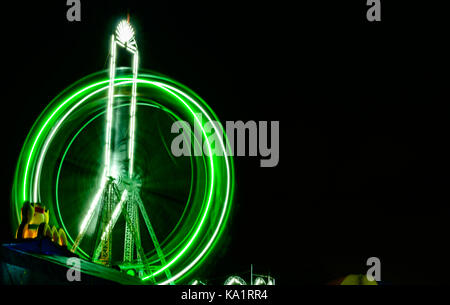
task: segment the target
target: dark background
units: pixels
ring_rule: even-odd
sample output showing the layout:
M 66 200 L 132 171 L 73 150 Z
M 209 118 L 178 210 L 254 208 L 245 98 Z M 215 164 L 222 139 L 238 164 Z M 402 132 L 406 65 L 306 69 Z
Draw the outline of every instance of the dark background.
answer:
M 445 8 L 425 1 L 382 1 L 382 23 L 371 23 L 366 20 L 366 1 L 298 1 L 297 5 L 280 1 L 192 3 L 149 1 L 82 1 L 81 22 L 67 22 L 65 1 L 2 2 L 4 70 L 2 112 L 4 165 L 2 169 L 3 206 L 1 216 L 2 242 L 13 236 L 9 223 L 9 206 L 14 168 L 22 145 L 31 126 L 48 102 L 66 87 L 87 74 L 107 68 L 108 38 L 118 20 L 130 12 L 141 54 L 141 66 L 167 75 L 190 87 L 208 103 L 222 121 L 231 120 L 280 121 L 280 162 L 276 168 L 260 168 L 258 157 L 235 157 L 236 191 L 233 211 L 223 252 L 202 271 L 201 277 L 217 282 L 232 274 L 244 274 L 254 264 L 255 272 L 273 274 L 278 284 L 323 283 L 351 273 L 365 273 L 367 257 L 380 257 L 382 282 L 395 284 L 448 283 L 448 242 L 450 210 L 448 196 L 449 173 L 447 128 L 449 112 L 448 101 L 448 19 Z

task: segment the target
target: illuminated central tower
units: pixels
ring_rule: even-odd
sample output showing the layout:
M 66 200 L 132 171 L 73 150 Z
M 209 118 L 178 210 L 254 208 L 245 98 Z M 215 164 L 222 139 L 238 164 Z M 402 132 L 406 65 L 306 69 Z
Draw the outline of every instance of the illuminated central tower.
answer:
M 125 230 L 122 266 L 134 265 L 140 276 L 147 276 L 153 272 L 149 269 L 141 243 L 139 221 L 139 211 L 144 221 L 162 265 L 166 265 L 165 258 L 139 194 L 141 184 L 134 173 L 134 155 L 137 100 L 138 52 L 134 31 L 129 22 L 129 18 L 120 22 L 111 38 L 108 99 L 107 101 L 105 142 L 104 169 L 99 191 L 92 202 L 86 215 L 83 220 L 79 233 L 72 248 L 72 253 L 76 250 L 86 233 L 87 229 L 97 214 L 98 219 L 96 229 L 98 238 L 95 244 L 92 261 L 108 266 L 111 266 L 112 231 L 120 215 L 123 214 L 125 219 Z M 127 153 L 128 169 L 127 174 L 119 177 L 114 177 L 112 170 L 113 165 L 112 158 L 112 132 L 114 107 L 117 51 L 118 47 L 123 48 L 132 55 L 132 79 L 131 98 L 129 116 L 128 145 Z M 168 268 L 164 270 L 168 279 L 172 277 Z M 136 248 L 136 259 L 133 253 Z

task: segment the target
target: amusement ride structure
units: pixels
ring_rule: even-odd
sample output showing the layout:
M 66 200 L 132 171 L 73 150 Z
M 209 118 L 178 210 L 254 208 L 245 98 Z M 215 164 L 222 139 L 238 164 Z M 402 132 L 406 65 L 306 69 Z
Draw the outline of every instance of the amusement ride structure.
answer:
M 172 284 L 189 282 L 216 247 L 225 229 L 230 212 L 234 186 L 234 173 L 232 157 L 226 154 L 226 138 L 210 139 L 206 124 L 213 127 L 216 134 L 225 134 L 221 126 L 212 123 L 218 120 L 212 110 L 200 97 L 185 86 L 161 74 L 138 69 L 140 56 L 134 30 L 129 19 L 120 21 L 111 38 L 109 56 L 109 70 L 92 74 L 75 83 L 59 94 L 47 107 L 33 126 L 21 151 L 13 185 L 13 226 L 20 224 L 20 212 L 23 202 L 38 202 L 50 209 L 50 219 L 67 234 L 67 247 L 85 261 L 85 265 L 116 270 L 125 278 L 131 277 L 148 284 Z M 197 126 L 201 133 L 193 138 L 191 145 L 199 145 L 198 136 L 207 155 L 174 157 L 170 148 L 174 135 L 172 130 L 175 123 Z M 123 53 L 132 59 L 131 69 L 117 66 Z M 218 149 L 222 151 L 219 155 L 213 154 Z

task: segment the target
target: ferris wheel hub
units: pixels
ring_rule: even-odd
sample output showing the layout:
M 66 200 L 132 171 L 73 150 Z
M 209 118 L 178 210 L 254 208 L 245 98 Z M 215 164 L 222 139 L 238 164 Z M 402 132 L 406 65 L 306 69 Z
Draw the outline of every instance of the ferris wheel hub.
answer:
M 128 191 L 131 192 L 136 191 L 140 192 L 139 191 L 142 186 L 142 181 L 140 176 L 138 175 L 136 175 L 131 178 L 127 176 L 120 176 L 118 180 L 118 184 L 123 184 Z

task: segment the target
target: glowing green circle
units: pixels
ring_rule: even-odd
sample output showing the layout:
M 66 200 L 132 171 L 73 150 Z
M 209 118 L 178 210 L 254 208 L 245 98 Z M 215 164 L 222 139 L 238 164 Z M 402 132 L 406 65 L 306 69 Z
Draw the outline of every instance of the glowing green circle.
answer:
M 146 74 L 138 77 L 138 87 L 150 87 L 169 100 L 172 107 L 177 105 L 179 111 L 186 116 L 192 116 L 202 129 L 202 136 L 206 142 L 206 147 L 209 153 L 208 160 L 208 193 L 202 205 L 203 213 L 197 217 L 196 226 L 189 231 L 189 237 L 184 238 L 182 243 L 176 247 L 178 251 L 167 260 L 167 264 L 161 267 L 142 280 L 156 279 L 165 269 L 176 270 L 172 278 L 165 280 L 156 280 L 160 284 L 166 284 L 172 281 L 180 281 L 199 266 L 220 238 L 230 211 L 234 184 L 234 172 L 232 158 L 226 154 L 226 136 L 221 127 L 212 123 L 215 133 L 224 136 L 223 140 L 219 138 L 219 148 L 223 151 L 223 156 L 212 155 L 212 148 L 207 135 L 203 128 L 204 124 L 198 116 L 199 112 L 210 123 L 218 120 L 214 113 L 201 98 L 187 88 L 166 77 Z M 100 92 L 108 85 L 109 80 L 90 80 L 97 77 L 99 73 L 87 77 L 68 88 L 52 101 L 40 116 L 33 126 L 26 140 L 21 152 L 15 173 L 12 196 L 13 212 L 13 219 L 16 224 L 20 221 L 20 208 L 25 200 L 39 200 L 40 176 L 43 162 L 46 158 L 47 150 L 59 128 L 70 116 L 73 111 L 91 97 Z M 130 85 L 134 79 L 128 77 L 115 78 L 115 86 L 123 86 Z

